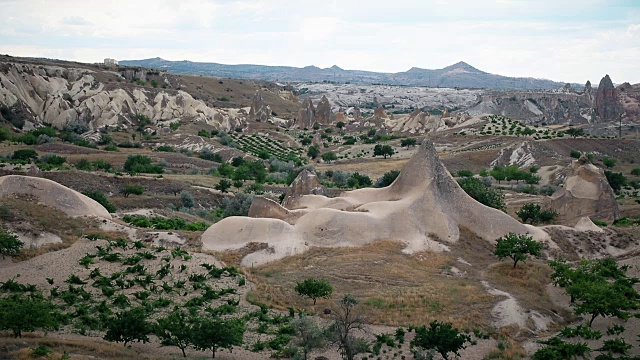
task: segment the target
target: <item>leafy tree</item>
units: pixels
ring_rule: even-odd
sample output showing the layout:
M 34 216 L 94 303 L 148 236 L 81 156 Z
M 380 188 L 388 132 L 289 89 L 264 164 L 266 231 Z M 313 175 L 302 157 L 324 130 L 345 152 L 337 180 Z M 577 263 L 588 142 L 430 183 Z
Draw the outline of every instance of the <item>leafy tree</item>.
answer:
M 638 176 L 640 176 L 640 168 L 635 168 L 631 170 L 631 175 Z
M 414 138 L 409 138 L 405 139 L 402 139 L 401 142 L 401 147 L 415 147 L 417 143 L 417 140 Z
M 267 160 L 270 158 L 270 154 L 267 150 L 263 149 L 259 151 L 258 151 L 257 155 L 260 159 Z
M 314 306 L 318 298 L 329 298 L 333 292 L 333 288 L 328 281 L 322 279 L 308 278 L 301 282 L 296 283 L 295 290 L 299 295 L 308 297 L 312 299 Z
M 460 356 L 458 352 L 466 347 L 466 343 L 470 342 L 471 338 L 468 334 L 462 333 L 457 329 L 453 327 L 451 323 L 434 321 L 429 324 L 429 328 L 422 326 L 415 330 L 416 334 L 415 338 L 411 341 L 410 345 L 413 351 L 426 350 L 434 350 L 442 356 L 446 360 L 449 353 L 454 353 L 456 356 Z
M 240 180 L 235 180 L 234 179 L 233 186 L 237 188 L 238 192 L 242 186 L 243 186 L 244 182 Z
M 232 180 L 237 181 L 243 182 L 249 179 L 250 179 L 249 168 L 248 166 L 244 165 L 237 167 L 236 169 L 232 176 Z
M 230 181 L 225 179 L 221 179 L 214 187 L 215 189 L 220 191 L 224 193 L 228 192 L 232 185 Z
M 237 168 L 245 164 L 246 162 L 246 161 L 243 157 L 239 156 L 232 158 L 231 163 L 232 166 Z
M 155 333 L 163 346 L 175 346 L 180 349 L 184 357 L 186 358 L 185 349 L 192 345 L 193 329 L 193 323 L 187 314 L 180 309 L 176 308 L 176 309 L 164 317 L 158 319 Z
M 141 186 L 139 186 L 131 184 L 127 184 L 121 191 L 125 198 L 126 198 L 131 194 L 138 195 L 142 195 L 145 189 Z
M 184 207 L 189 208 L 191 208 L 195 206 L 195 200 L 192 195 L 188 191 L 184 190 L 180 193 L 182 203 Z
M 546 346 L 539 350 L 532 356 L 532 360 L 559 360 L 585 358 L 591 351 L 591 350 L 586 343 L 582 342 L 575 343 L 567 342 L 558 337 L 554 337 L 545 341 L 541 341 L 540 343 Z
M 399 175 L 400 171 L 396 170 L 392 170 L 384 174 L 382 177 L 378 178 L 375 184 L 375 187 L 380 188 L 388 186 L 392 184 Z
M 347 185 L 352 188 L 359 188 L 368 187 L 372 185 L 372 180 L 366 175 L 356 172 L 351 175 L 347 181 Z
M 570 156 L 573 158 L 576 158 L 577 159 L 581 157 L 581 153 L 579 151 L 573 150 L 570 152 Z
M 534 240 L 528 235 L 523 235 L 512 233 L 510 233 L 505 236 L 497 239 L 496 248 L 494 252 L 499 258 L 501 260 L 507 257 L 511 258 L 514 262 L 514 269 L 519 261 L 526 261 L 528 255 L 537 256 L 541 256 L 540 252 L 543 246 L 543 244 Z
M 23 331 L 34 331 L 38 329 L 49 330 L 56 329 L 59 325 L 60 315 L 53 304 L 48 300 L 43 298 L 41 294 L 33 294 L 30 296 L 26 296 L 19 294 L 14 294 L 8 297 L 0 298 L 0 330 L 11 330 L 15 338 L 21 337 Z
M 617 161 L 617 160 L 612 158 L 606 157 L 605 156 L 602 160 L 603 164 L 608 168 L 611 168 L 615 166 Z
M 225 164 L 221 164 L 217 169 L 218 174 L 223 177 L 231 177 L 233 174 L 235 170 L 233 166 L 227 163 L 223 163 Z
M 336 123 L 336 127 L 339 129 L 341 129 L 345 127 L 345 123 L 341 121 L 340 121 Z
M 245 324 L 243 320 L 239 318 L 224 320 L 210 316 L 201 316 L 194 319 L 192 341 L 195 348 L 201 350 L 211 350 L 213 359 L 218 349 L 232 349 L 233 346 L 241 346 L 243 342 L 243 337 L 245 330 Z
M 320 154 L 320 150 L 319 146 L 315 145 L 311 145 L 313 146 L 310 146 L 307 152 L 307 156 L 311 158 L 312 159 L 316 159 Z
M 617 192 L 621 190 L 627 183 L 627 179 L 626 178 L 622 173 L 618 173 L 606 170 L 604 172 L 608 182 L 612 189 Z
M 506 206 L 503 193 L 498 190 L 485 186 L 481 180 L 472 177 L 461 179 L 458 182 L 462 189 L 470 196 L 477 201 L 485 205 L 502 211 L 506 211 Z
M 358 303 L 357 299 L 346 293 L 338 303 L 337 308 L 331 313 L 334 320 L 331 329 L 335 336 L 335 341 L 343 358 L 347 360 L 353 360 L 356 355 L 365 350 L 361 345 L 361 341 L 353 333 L 357 330 L 362 330 L 364 326 L 365 320 L 356 310 Z
M 382 145 L 378 144 L 374 146 L 374 152 L 373 156 L 382 156 L 386 159 L 387 156 L 392 156 L 395 152 L 391 146 L 389 145 Z
M 541 210 L 540 204 L 526 203 L 520 210 L 516 211 L 517 216 L 521 219 L 523 223 L 529 222 L 534 225 L 536 224 L 549 222 L 554 221 L 558 214 L 555 210 Z
M 327 337 L 324 331 L 312 317 L 302 316 L 300 318 L 292 320 L 290 324 L 294 332 L 295 339 L 293 343 L 301 349 L 302 353 L 303 359 L 307 360 L 309 353 L 315 349 L 319 349 L 325 347 L 327 342 Z
M 330 151 L 325 153 L 322 156 L 322 160 L 326 162 L 329 162 L 334 161 L 338 159 L 336 154 L 334 152 Z
M 148 315 L 144 308 L 139 307 L 138 307 L 123 311 L 110 318 L 106 325 L 107 330 L 104 336 L 104 340 L 115 342 L 123 342 L 125 347 L 129 342 L 148 342 L 149 340 L 148 335 L 152 333 L 153 325 L 147 321 Z
M 124 165 L 124 169 L 131 174 L 144 173 L 154 173 L 159 174 L 163 173 L 163 169 L 161 166 L 152 164 L 152 160 L 148 156 L 142 155 L 129 155 L 126 160 Z
M 457 176 L 460 177 L 473 177 L 473 172 L 469 170 L 463 169 L 457 171 Z
M 17 236 L 11 232 L 0 223 L 0 254 L 4 260 L 6 256 L 12 257 L 19 254 L 24 244 L 23 242 L 19 240 Z

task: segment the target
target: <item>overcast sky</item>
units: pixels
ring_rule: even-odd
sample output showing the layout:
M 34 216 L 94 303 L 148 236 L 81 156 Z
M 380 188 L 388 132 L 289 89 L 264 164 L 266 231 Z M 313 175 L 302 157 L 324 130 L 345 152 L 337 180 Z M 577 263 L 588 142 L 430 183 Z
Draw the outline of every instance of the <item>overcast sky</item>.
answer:
M 640 1 L 570 0 L 393 0 L 389 1 L 323 0 L 160 0 L 148 1 L 126 0 L 0 0 L 0 54 L 55 58 L 95 63 L 108 56 L 119 60 L 160 57 L 170 60 L 186 60 L 232 64 L 247 63 L 251 64 L 330 67 L 335 64 L 343 68 L 390 72 L 406 71 L 413 66 L 434 69 L 464 61 L 484 71 L 509 76 L 527 76 L 579 83 L 589 80 L 596 85 L 604 74 L 610 74 L 614 83 L 640 83 Z

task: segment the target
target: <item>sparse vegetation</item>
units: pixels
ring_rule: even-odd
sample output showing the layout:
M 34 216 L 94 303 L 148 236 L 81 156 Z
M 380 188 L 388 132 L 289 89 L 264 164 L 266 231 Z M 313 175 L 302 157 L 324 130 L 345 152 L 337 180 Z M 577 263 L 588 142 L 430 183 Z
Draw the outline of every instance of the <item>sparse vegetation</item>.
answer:
M 514 263 L 513 267 L 515 268 L 518 262 L 522 261 L 522 262 L 526 261 L 529 255 L 539 257 L 543 246 L 542 243 L 533 240 L 530 236 L 512 233 L 511 233 L 499 238 L 496 241 L 496 247 L 494 253 L 501 260 L 508 257 L 512 259 Z

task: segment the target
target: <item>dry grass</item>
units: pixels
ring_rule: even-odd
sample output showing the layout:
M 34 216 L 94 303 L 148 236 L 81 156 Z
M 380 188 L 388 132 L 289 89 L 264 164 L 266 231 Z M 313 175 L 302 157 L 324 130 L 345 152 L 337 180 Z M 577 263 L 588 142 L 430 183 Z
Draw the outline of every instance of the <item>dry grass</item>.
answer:
M 19 255 L 13 258 L 16 260 L 21 261 L 49 252 L 60 250 L 69 247 L 80 237 L 89 233 L 98 233 L 100 232 L 95 219 L 83 218 L 72 218 L 61 212 L 46 206 L 35 204 L 31 201 L 7 198 L 3 200 L 3 204 L 9 208 L 10 216 L 7 222 L 12 222 L 18 224 L 20 229 L 23 229 L 36 232 L 47 232 L 52 233 L 58 236 L 62 239 L 62 243 L 45 245 L 36 249 L 23 249 Z
M 483 358 L 486 360 L 515 360 L 527 358 L 526 351 L 521 344 L 510 338 L 505 336 L 501 336 L 496 340 L 498 341 L 497 348 L 489 353 Z
M 427 323 L 435 319 L 452 322 L 456 326 L 465 328 L 486 326 L 490 323 L 487 318 L 495 299 L 484 290 L 481 285 L 471 280 L 445 276 L 440 273 L 454 262 L 450 255 L 426 252 L 412 255 L 402 254 L 400 243 L 378 242 L 371 245 L 359 248 L 314 248 L 304 254 L 292 257 L 256 268 L 248 269 L 248 279 L 256 284 L 256 288 L 249 296 L 250 301 L 272 305 L 277 308 L 304 308 L 318 313 L 330 306 L 343 294 L 349 293 L 360 300 L 362 313 L 367 314 L 369 323 L 395 326 Z M 334 288 L 333 298 L 328 300 L 320 299 L 317 306 L 312 307 L 310 300 L 302 298 L 294 292 L 295 283 L 309 277 L 323 278 L 329 281 Z
M 25 359 L 34 359 L 31 355 L 31 349 L 35 348 L 42 345 L 48 347 L 54 354 L 46 359 L 60 359 L 64 353 L 73 353 L 69 359 L 151 359 L 148 355 L 143 352 L 129 348 L 124 347 L 121 345 L 90 338 L 66 339 L 38 335 L 30 332 L 19 339 L 15 339 L 7 335 L 0 335 L 0 358 Z

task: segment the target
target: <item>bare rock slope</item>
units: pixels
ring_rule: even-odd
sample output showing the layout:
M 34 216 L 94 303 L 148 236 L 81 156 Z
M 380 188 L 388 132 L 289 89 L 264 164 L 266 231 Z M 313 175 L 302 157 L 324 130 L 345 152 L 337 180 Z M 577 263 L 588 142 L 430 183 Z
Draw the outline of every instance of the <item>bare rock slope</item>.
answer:
M 94 200 L 76 191 L 66 187 L 48 179 L 34 177 L 15 175 L 0 176 L 0 198 L 4 198 L 17 197 L 30 200 L 59 210 L 72 217 L 87 216 L 93 216 L 107 219 L 111 219 L 109 212 L 100 204 Z
M 242 262 L 247 266 L 260 264 L 303 252 L 311 246 L 327 247 L 360 246 L 379 240 L 399 241 L 406 245 L 405 252 L 410 253 L 423 250 L 446 251 L 450 245 L 458 241 L 460 228 L 467 228 L 489 242 L 509 232 L 532 234 L 536 239 L 546 239 L 547 235 L 540 229 L 522 224 L 506 214 L 478 203 L 465 193 L 447 171 L 439 159 L 432 143 L 425 141 L 391 186 L 380 189 L 369 188 L 345 192 L 333 199 L 320 195 L 307 195 L 297 199 L 295 210 L 275 209 L 271 213 L 284 214 L 288 211 L 297 216 L 277 216 L 281 219 L 266 218 L 229 217 L 211 226 L 201 237 L 203 249 L 222 251 L 242 248 L 250 243 L 267 243 L 269 248 L 246 255 Z M 261 211 L 264 215 L 270 211 Z M 273 206 L 280 206 L 274 202 Z

